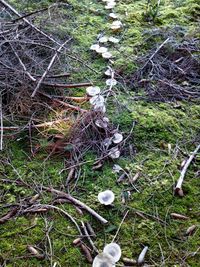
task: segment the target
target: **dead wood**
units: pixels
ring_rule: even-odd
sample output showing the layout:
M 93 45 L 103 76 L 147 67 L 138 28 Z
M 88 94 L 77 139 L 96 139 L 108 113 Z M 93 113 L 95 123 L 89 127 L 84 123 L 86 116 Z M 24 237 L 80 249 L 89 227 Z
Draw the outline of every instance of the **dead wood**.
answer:
M 7 213 L 0 218 L 0 224 L 3 224 L 12 218 L 16 215 L 19 209 L 19 207 L 16 207 L 12 209 Z
M 191 163 L 200 149 L 200 143 L 192 153 L 188 159 L 185 163 L 182 170 L 181 169 L 181 173 L 176 185 L 175 189 L 175 193 L 181 196 L 183 196 L 183 191 L 182 186 L 184 179 L 185 176 L 188 168 Z
M 166 34 L 160 30 L 158 34 L 163 37 L 164 41 L 157 47 L 156 34 L 155 37 L 155 43 L 145 55 L 142 55 L 137 58 L 138 68 L 132 75 L 126 78 L 128 85 L 134 90 L 136 95 L 133 99 L 137 99 L 137 94 L 141 88 L 144 89 L 144 96 L 138 96 L 138 99 L 146 99 L 152 101 L 161 101 L 163 102 L 181 100 L 196 101 L 200 101 L 200 61 L 198 56 L 199 50 L 200 39 L 196 38 L 190 39 L 183 38 L 181 41 L 176 35 L 177 33 L 172 30 Z M 153 34 L 149 38 L 154 39 Z

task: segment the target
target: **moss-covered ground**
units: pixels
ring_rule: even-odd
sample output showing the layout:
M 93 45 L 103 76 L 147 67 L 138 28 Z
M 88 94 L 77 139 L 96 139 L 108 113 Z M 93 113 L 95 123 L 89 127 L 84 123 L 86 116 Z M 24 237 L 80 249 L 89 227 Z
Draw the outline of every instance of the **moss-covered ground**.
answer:
M 97 220 L 86 213 L 82 217 L 72 205 L 66 204 L 59 206 L 74 216 L 78 222 L 89 220 L 95 231 L 97 236 L 94 242 L 100 251 L 106 243 L 111 242 L 126 211 L 130 210 L 116 238 L 116 242 L 120 244 L 123 256 L 136 260 L 144 245 L 150 247 L 144 261 L 150 266 L 189 266 L 196 267 L 200 266 L 200 227 L 199 157 L 190 165 L 183 186 L 185 196 L 181 198 L 173 195 L 173 187 L 180 174 L 180 166 L 182 162 L 195 148 L 199 140 L 200 112 L 200 106 L 195 102 L 155 103 L 143 101 L 134 101 L 134 94 L 123 82 L 118 88 L 116 101 L 110 101 L 108 113 L 112 121 L 127 136 L 134 120 L 135 124 L 133 133 L 127 142 L 123 155 L 115 162 L 128 171 L 132 177 L 139 172 L 139 179 L 133 184 L 126 180 L 119 184 L 115 182 L 119 175 L 112 172 L 113 162 L 107 162 L 100 171 L 93 171 L 92 166 L 95 160 L 95 154 L 89 152 L 85 158 L 86 164 L 82 165 L 81 172 L 77 185 L 71 194 L 79 199 L 94 209 L 109 221 L 108 225 L 102 226 Z M 18 217 L 0 225 L 0 265 L 9 267 L 18 266 L 26 267 L 31 266 L 58 266 L 91 266 L 86 260 L 80 249 L 72 245 L 73 240 L 78 236 L 78 232 L 72 223 L 60 214 L 55 212 L 49 212 L 43 215 L 37 214 Z M 112 49 L 115 56 L 114 68 L 123 76 L 130 75 L 137 67 L 135 61 L 136 57 L 146 52 L 153 44 L 147 41 L 150 35 L 158 29 L 165 31 L 176 28 L 178 37 L 198 35 L 198 28 L 200 8 L 197 0 L 172 1 L 168 0 L 162 1 L 156 15 L 154 5 L 147 7 L 147 1 L 118 0 L 116 10 L 124 24 L 123 31 L 118 33 L 122 41 Z M 66 178 L 66 172 L 60 172 L 64 166 L 64 159 L 59 157 L 53 157 L 46 161 L 47 153 L 39 152 L 33 159 L 29 157 L 29 147 L 27 135 L 22 135 L 13 140 L 4 140 L 4 150 L 1 154 L 0 173 L 0 179 L 11 179 L 13 183 L 0 182 L 0 205 L 19 203 L 36 194 L 34 186 L 40 184 L 62 189 Z M 110 31 L 106 12 L 102 1 L 78 0 L 69 0 L 71 16 L 61 30 L 74 37 L 72 48 L 74 54 L 78 55 L 97 72 L 92 71 L 83 66 L 79 72 L 74 73 L 70 79 L 74 81 L 92 80 L 96 84 L 103 87 L 105 83 L 105 79 L 102 74 L 106 68 L 106 61 L 95 55 L 91 55 L 89 48 L 95 41 L 98 34 Z M 31 11 L 55 2 L 46 0 L 36 1 L 13 1 L 9 1 L 19 10 Z M 115 193 L 116 199 L 112 207 L 103 207 L 97 200 L 98 193 L 109 188 Z M 36 246 L 47 255 L 45 259 L 41 260 L 31 256 L 27 249 L 27 245 Z M 40 203 L 50 203 L 53 196 L 43 192 L 40 196 Z M 186 220 L 179 220 L 171 218 L 170 213 L 180 213 L 190 218 Z M 189 237 L 184 234 L 190 225 L 197 225 L 195 233 Z M 17 185 L 14 181 L 19 178 L 32 187 Z M 0 207 L 0 215 L 5 214 L 8 209 Z M 161 42 L 163 37 L 158 35 L 156 41 Z M 82 91 L 78 90 L 76 95 L 81 95 Z M 125 266 L 121 260 L 118 266 Z M 37 135 L 34 140 L 42 138 Z M 143 217 L 139 216 L 142 212 Z

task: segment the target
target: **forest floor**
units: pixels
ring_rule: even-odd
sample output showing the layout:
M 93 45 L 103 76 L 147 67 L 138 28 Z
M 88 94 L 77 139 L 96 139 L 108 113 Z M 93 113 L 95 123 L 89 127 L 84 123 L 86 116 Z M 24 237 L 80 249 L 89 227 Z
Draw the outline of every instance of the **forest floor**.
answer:
M 147 8 L 147 1 L 118 0 L 115 10 L 124 26 L 116 35 L 120 40 L 112 49 L 114 57 L 113 67 L 117 74 L 118 85 L 116 87 L 115 95 L 108 100 L 107 113 L 113 125 L 121 131 L 125 137 L 129 136 L 119 159 L 112 161 L 106 160 L 101 170 L 92 170 L 93 165 L 97 158 L 95 151 L 88 151 L 84 156 L 84 163 L 80 166 L 78 179 L 75 185 L 71 183 L 70 194 L 92 208 L 109 221 L 105 226 L 85 211 L 82 215 L 73 205 L 66 203 L 58 206 L 74 217 L 81 227 L 81 221 L 90 222 L 96 234 L 94 241 L 95 245 L 101 252 L 105 244 L 110 243 L 117 233 L 115 240 L 121 247 L 123 257 L 116 266 L 131 266 L 123 262 L 123 258 L 137 259 L 144 246 L 149 248 L 145 258 L 145 266 L 199 266 L 200 258 L 200 172 L 199 168 L 200 158 L 198 154 L 188 168 L 183 185 L 184 196 L 180 197 L 174 194 L 174 187 L 179 177 L 183 162 L 197 146 L 200 141 L 200 107 L 198 98 L 182 94 L 182 97 L 178 97 L 181 92 L 172 90 L 171 95 L 167 94 L 168 87 L 157 94 L 151 93 L 154 87 L 159 91 L 160 85 L 155 81 L 151 84 L 140 86 L 136 72 L 166 39 L 171 38 L 164 53 L 170 53 L 180 45 L 187 43 L 188 47 L 197 42 L 199 35 L 200 7 L 197 0 L 161 1 L 159 8 L 155 9 L 157 1 Z M 71 244 L 79 235 L 72 222 L 59 212 L 51 211 L 45 213 L 27 214 L 12 218 L 0 225 L 0 266 L 14 267 L 49 266 L 91 266 L 81 249 Z M 0 164 L 0 211 L 1 217 L 18 203 L 22 204 L 39 192 L 39 198 L 36 203 L 49 204 L 55 200 L 54 196 L 40 189 L 39 185 L 63 190 L 68 172 L 63 171 L 66 159 L 61 156 L 52 156 L 47 159 L 48 152 L 45 148 L 48 142 L 39 132 L 32 137 L 35 145 L 40 144 L 41 149 L 31 158 L 28 133 L 23 132 L 15 138 L 4 139 L 4 149 L 1 153 Z M 106 80 L 104 73 L 108 63 L 97 55 L 91 53 L 90 46 L 95 43 L 99 34 L 110 34 L 108 15 L 104 2 L 99 0 L 70 0 L 66 2 L 70 5 L 69 14 L 64 25 L 60 25 L 62 31 L 74 38 L 71 47 L 74 54 L 79 55 L 81 59 L 89 64 L 92 70 L 82 66 L 78 72 L 74 72 L 68 81 L 91 81 L 103 89 Z M 33 1 L 19 1 L 8 1 L 20 12 L 30 12 L 54 3 L 54 1 L 43 0 Z M 107 207 L 100 204 L 97 198 L 98 193 L 110 188 L 115 194 L 115 200 L 112 206 Z M 117 183 L 120 174 L 113 172 L 113 164 L 117 164 L 129 173 L 129 178 Z M 46 256 L 42 259 L 37 258 L 27 250 L 27 246 L 32 246 Z M 176 85 L 187 86 L 189 81 L 179 77 Z M 74 94 L 79 97 L 85 94 L 85 90 L 77 88 Z M 195 224 L 194 233 L 186 234 L 187 229 Z M 184 215 L 182 220 L 173 213 Z M 129 180 L 137 178 L 134 184 Z M 90 247 L 88 240 L 83 241 Z M 134 122 L 134 131 L 130 134 Z M 180 54 L 176 60 L 185 55 Z M 175 75 L 171 81 L 176 82 Z M 18 179 L 24 183 L 17 183 Z M 194 53 L 192 57 L 198 56 Z

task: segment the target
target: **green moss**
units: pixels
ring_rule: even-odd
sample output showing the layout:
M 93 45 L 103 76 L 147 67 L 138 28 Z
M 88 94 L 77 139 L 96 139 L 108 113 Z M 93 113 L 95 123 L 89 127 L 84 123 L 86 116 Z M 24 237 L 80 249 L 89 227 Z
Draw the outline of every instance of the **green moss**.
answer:
M 94 218 L 86 213 L 81 217 L 70 204 L 61 205 L 61 208 L 72 214 L 77 221 L 90 221 L 98 236 L 93 240 L 100 251 L 106 243 L 111 242 L 124 216 L 124 212 L 129 208 L 129 212 L 115 240 L 121 245 L 123 256 L 136 259 L 144 245 L 149 245 L 149 250 L 146 257 L 147 264 L 161 266 L 179 266 L 184 258 L 188 266 L 198 266 L 199 254 L 192 255 L 198 248 L 199 240 L 199 187 L 197 162 L 192 163 L 185 178 L 183 186 L 185 196 L 180 198 L 173 196 L 173 186 L 179 175 L 180 164 L 185 159 L 185 155 L 194 150 L 199 130 L 199 121 L 200 107 L 194 103 L 179 103 L 178 108 L 170 103 L 149 103 L 131 100 L 132 94 L 124 94 L 122 90 L 118 99 L 127 109 L 121 108 L 110 100 L 108 106 L 108 114 L 114 124 L 127 136 L 134 120 L 136 124 L 133 133 L 128 140 L 121 158 L 115 162 L 128 170 L 132 177 L 139 172 L 140 176 L 133 186 L 126 180 L 120 184 L 115 183 L 119 175 L 112 172 L 113 162 L 106 162 L 101 171 L 93 171 L 92 167 L 97 155 L 89 151 L 84 160 L 88 163 L 81 166 L 81 173 L 76 187 L 71 194 L 96 210 L 110 222 L 104 227 Z M 198 34 L 197 24 L 199 8 L 196 1 L 192 0 L 178 1 L 162 1 L 154 22 L 145 20 L 146 5 L 147 1 L 122 0 L 117 2 L 116 10 L 124 24 L 122 33 L 117 33 L 121 41 L 116 47 L 114 68 L 126 75 L 133 72 L 137 67 L 136 58 L 158 43 L 162 42 L 164 34 L 170 32 L 176 24 L 179 30 L 176 34 L 177 39 L 187 35 L 192 37 Z M 46 237 L 46 224 L 53 226 L 49 234 L 53 250 L 52 260 L 60 266 L 89 266 L 80 250 L 72 245 L 72 241 L 77 237 L 78 233 L 74 226 L 69 220 L 58 213 L 52 211 L 42 215 L 33 215 L 21 216 L 8 221 L 0 229 L 0 266 L 6 262 L 6 266 L 50 266 L 49 255 L 42 262 L 33 257 L 28 257 L 27 245 L 37 246 L 42 251 L 47 251 L 50 256 L 49 244 Z M 90 80 L 103 88 L 105 84 L 105 78 L 102 74 L 108 64 L 98 56 L 89 51 L 90 44 L 95 43 L 97 34 L 111 34 L 107 20 L 106 12 L 101 1 L 79 0 L 69 0 L 70 7 L 65 15 L 69 15 L 66 22 L 59 26 L 59 38 L 63 39 L 63 33 L 72 36 L 73 40 L 71 48 L 74 55 L 83 60 L 83 64 L 69 59 L 72 64 L 70 82 L 77 81 Z M 31 185 L 41 185 L 52 186 L 63 190 L 67 174 L 59 171 L 64 167 L 63 159 L 52 157 L 47 161 L 46 141 L 35 135 L 33 139 L 43 147 L 33 159 L 29 157 L 29 140 L 25 135 L 21 135 L 19 139 L 7 143 L 0 165 L 0 178 L 7 178 L 14 181 L 19 177 Z M 10 184 L 0 183 L 0 201 L 2 205 L 10 203 L 22 202 L 36 194 L 35 189 L 17 185 L 14 182 Z M 47 5 L 55 1 L 10 1 L 19 10 L 28 12 Z M 97 200 L 98 193 L 109 188 L 117 195 L 113 207 L 103 207 Z M 173 220 L 170 215 L 174 211 L 188 216 L 189 220 L 183 221 Z M 193 224 L 198 226 L 197 232 L 191 237 L 185 237 L 185 230 Z M 47 193 L 41 192 L 40 203 L 52 203 L 53 196 Z M 85 89 L 78 89 L 69 93 L 80 96 L 85 93 Z M 134 156 L 128 156 L 130 144 L 136 152 Z M 1 216 L 5 214 L 9 209 L 4 207 L 0 209 Z M 146 219 L 139 216 L 135 211 L 142 211 Z M 126 202 L 122 204 L 121 195 L 126 195 Z M 89 70 L 84 64 L 91 66 L 94 71 Z M 5 164 L 8 158 L 11 164 Z

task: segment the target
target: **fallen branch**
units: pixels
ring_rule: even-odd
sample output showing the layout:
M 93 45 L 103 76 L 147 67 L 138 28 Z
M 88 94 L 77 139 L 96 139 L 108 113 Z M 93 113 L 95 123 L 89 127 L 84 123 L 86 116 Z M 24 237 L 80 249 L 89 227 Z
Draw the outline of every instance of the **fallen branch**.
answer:
M 53 102 L 55 102 L 61 105 L 62 106 L 67 108 L 68 109 L 77 111 L 83 113 L 87 112 L 88 111 L 77 106 L 72 105 L 65 102 L 57 99 L 53 99 Z
M 105 219 L 95 211 L 91 208 L 82 202 L 78 200 L 70 195 L 64 192 L 48 187 L 42 186 L 42 189 L 48 191 L 46 192 L 50 192 L 58 195 L 64 197 L 62 198 L 67 198 L 71 203 L 75 203 L 74 204 L 79 206 L 84 209 L 92 215 L 102 223 L 105 224 L 109 222 Z
M 190 164 L 198 152 L 200 148 L 200 143 L 192 153 L 186 162 L 182 170 L 179 178 L 177 182 L 177 184 L 175 188 L 175 193 L 181 196 L 183 196 L 182 184 L 188 168 Z

